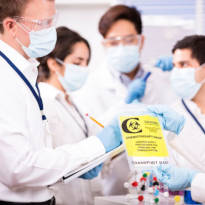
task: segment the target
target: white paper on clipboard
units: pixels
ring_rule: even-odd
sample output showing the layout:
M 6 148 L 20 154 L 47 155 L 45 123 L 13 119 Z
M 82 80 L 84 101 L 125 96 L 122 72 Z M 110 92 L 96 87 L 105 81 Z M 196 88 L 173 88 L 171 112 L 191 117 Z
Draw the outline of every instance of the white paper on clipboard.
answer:
M 75 170 L 74 170 L 70 172 L 62 178 L 61 183 L 63 180 L 63 183 L 68 183 L 74 179 L 77 178 L 85 173 L 99 165 L 107 160 L 116 156 L 123 152 L 124 152 L 124 145 L 120 145 L 120 146 L 116 148 L 110 152 L 107 153 L 95 159 L 90 162 L 83 165 Z

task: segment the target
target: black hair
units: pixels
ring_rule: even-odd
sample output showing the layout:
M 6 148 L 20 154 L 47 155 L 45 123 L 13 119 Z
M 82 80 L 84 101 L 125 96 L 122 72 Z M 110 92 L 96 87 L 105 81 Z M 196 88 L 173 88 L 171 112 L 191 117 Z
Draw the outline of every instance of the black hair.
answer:
M 181 40 L 177 42 L 174 46 L 172 50 L 172 54 L 173 53 L 178 49 L 190 49 L 192 54 L 191 54 L 193 59 L 194 57 L 199 63 L 201 66 L 204 62 L 205 64 L 205 36 L 203 35 L 190 35 L 185 37 Z
M 121 19 L 124 19 L 129 21 L 134 24 L 136 30 L 138 34 L 142 34 L 142 24 L 141 15 L 139 11 L 134 7 L 130 7 L 123 5 L 118 5 L 111 7 L 101 18 L 99 24 L 99 31 L 104 38 L 113 24 L 117 21 Z
M 76 32 L 66 27 L 58 27 L 57 30 L 57 40 L 56 45 L 53 51 L 49 54 L 48 55 L 37 59 L 40 63 L 40 64 L 38 67 L 39 73 L 38 78 L 38 82 L 40 81 L 44 81 L 50 77 L 50 70 L 48 67 L 47 60 L 50 58 L 56 59 L 57 58 L 63 61 L 64 61 L 67 56 L 71 54 L 72 54 L 74 45 L 79 42 L 82 42 L 86 44 L 88 48 L 89 52 L 89 56 L 88 63 L 89 63 L 91 55 L 91 49 L 89 44 L 88 41 L 81 36 Z

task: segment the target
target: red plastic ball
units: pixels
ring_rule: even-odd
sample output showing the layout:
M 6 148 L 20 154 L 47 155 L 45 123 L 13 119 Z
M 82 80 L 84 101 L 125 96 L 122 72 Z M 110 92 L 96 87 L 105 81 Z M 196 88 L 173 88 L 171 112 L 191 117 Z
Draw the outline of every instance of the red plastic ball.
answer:
M 145 177 L 141 177 L 140 180 L 141 181 L 146 181 L 147 179 Z
M 132 184 L 133 187 L 137 187 L 138 186 L 138 182 L 136 181 L 135 180 Z
M 138 195 L 138 200 L 141 201 L 143 201 L 144 198 L 141 194 L 139 197 Z
M 153 180 L 156 181 L 157 181 L 157 177 L 153 177 Z

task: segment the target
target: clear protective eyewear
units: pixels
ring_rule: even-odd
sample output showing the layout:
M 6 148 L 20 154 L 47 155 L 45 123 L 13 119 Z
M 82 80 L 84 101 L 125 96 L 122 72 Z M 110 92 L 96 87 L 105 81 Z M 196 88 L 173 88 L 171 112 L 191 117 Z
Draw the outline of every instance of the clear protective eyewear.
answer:
M 103 45 L 106 47 L 119 46 L 120 44 L 127 45 L 136 45 L 140 42 L 141 38 L 141 35 L 135 34 L 130 34 L 132 35 L 123 36 L 119 36 L 115 37 L 107 38 L 103 40 Z
M 44 29 L 49 28 L 53 26 L 56 26 L 57 21 L 58 17 L 58 12 L 55 12 L 57 13 L 53 16 L 49 18 L 38 20 L 32 20 L 28 18 L 16 16 L 12 18 L 23 27 L 27 32 L 43 30 Z

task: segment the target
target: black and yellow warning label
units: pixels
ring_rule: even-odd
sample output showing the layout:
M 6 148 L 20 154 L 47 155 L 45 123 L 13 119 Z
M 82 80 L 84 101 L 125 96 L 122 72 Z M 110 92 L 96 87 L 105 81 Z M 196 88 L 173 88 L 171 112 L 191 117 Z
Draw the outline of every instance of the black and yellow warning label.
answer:
M 162 130 L 160 124 L 160 123 L 157 117 L 147 115 L 145 116 L 121 116 L 120 119 L 121 130 L 124 142 L 125 142 L 126 149 L 129 157 L 167 157 L 168 155 L 167 147 L 165 141 Z

